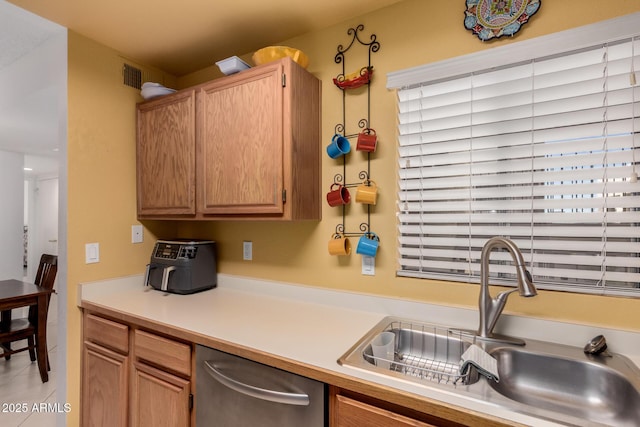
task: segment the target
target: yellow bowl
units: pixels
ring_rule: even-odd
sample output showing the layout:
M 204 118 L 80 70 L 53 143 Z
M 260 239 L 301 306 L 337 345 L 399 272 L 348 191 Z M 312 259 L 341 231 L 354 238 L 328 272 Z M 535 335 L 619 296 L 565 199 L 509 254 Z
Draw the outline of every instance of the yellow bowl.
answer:
M 309 63 L 308 57 L 301 51 L 297 49 L 285 46 L 270 46 L 261 49 L 255 52 L 252 57 L 255 64 L 259 65 L 280 59 L 284 57 L 290 57 L 301 66 L 306 69 Z

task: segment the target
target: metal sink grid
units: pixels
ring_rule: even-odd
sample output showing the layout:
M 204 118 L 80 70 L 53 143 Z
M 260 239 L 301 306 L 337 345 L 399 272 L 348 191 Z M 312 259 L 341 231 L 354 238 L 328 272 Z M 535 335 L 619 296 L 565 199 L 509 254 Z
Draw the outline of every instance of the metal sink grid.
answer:
M 369 369 L 405 376 L 418 381 L 428 381 L 444 384 L 470 384 L 478 380 L 477 373 L 473 368 L 464 373 L 460 373 L 461 356 L 473 342 L 474 337 L 463 332 L 427 323 L 409 322 L 398 319 L 392 320 L 386 319 L 363 338 L 339 360 L 339 363 Z M 371 342 L 380 332 L 394 332 L 395 338 L 394 358 L 391 360 L 374 356 Z

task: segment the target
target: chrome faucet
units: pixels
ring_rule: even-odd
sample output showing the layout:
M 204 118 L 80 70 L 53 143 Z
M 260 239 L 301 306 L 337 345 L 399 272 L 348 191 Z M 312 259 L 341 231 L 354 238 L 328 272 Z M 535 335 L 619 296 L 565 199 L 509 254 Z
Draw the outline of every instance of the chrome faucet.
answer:
M 509 295 L 517 290 L 522 297 L 531 297 L 537 295 L 537 291 L 534 285 L 530 274 L 526 268 L 522 254 L 518 247 L 511 240 L 501 237 L 493 237 L 486 242 L 482 250 L 481 257 L 481 286 L 479 298 L 479 328 L 477 332 L 478 336 L 486 340 L 524 345 L 524 341 L 520 339 L 496 334 L 492 332 L 495 325 L 503 310 Z M 491 251 L 498 248 L 502 248 L 507 250 L 511 254 L 516 270 L 518 287 L 519 288 L 499 293 L 496 298 L 492 298 L 489 291 L 489 260 Z

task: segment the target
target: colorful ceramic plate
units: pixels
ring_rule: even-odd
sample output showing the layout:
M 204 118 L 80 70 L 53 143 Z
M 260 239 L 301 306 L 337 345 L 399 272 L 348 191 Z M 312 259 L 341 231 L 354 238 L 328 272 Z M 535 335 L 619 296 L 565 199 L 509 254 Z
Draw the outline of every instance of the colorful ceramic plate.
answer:
M 541 4 L 541 0 L 466 0 L 466 7 L 464 24 L 467 29 L 472 31 L 480 40 L 485 41 L 505 35 L 514 36 L 529 19 L 533 15 L 539 10 Z

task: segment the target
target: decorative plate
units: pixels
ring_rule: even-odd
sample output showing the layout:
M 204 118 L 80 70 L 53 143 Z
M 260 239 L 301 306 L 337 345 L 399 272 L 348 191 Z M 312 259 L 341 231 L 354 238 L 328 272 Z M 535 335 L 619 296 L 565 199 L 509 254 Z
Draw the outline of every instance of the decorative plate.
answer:
M 370 82 L 373 72 L 373 66 L 363 67 L 359 71 L 349 74 L 345 76 L 341 75 L 333 79 L 334 84 L 341 89 L 354 89 L 362 86 Z
M 529 19 L 533 15 L 539 10 L 541 4 L 541 0 L 467 0 L 464 23 L 465 28 L 472 31 L 480 40 L 485 41 L 505 35 L 514 36 Z

